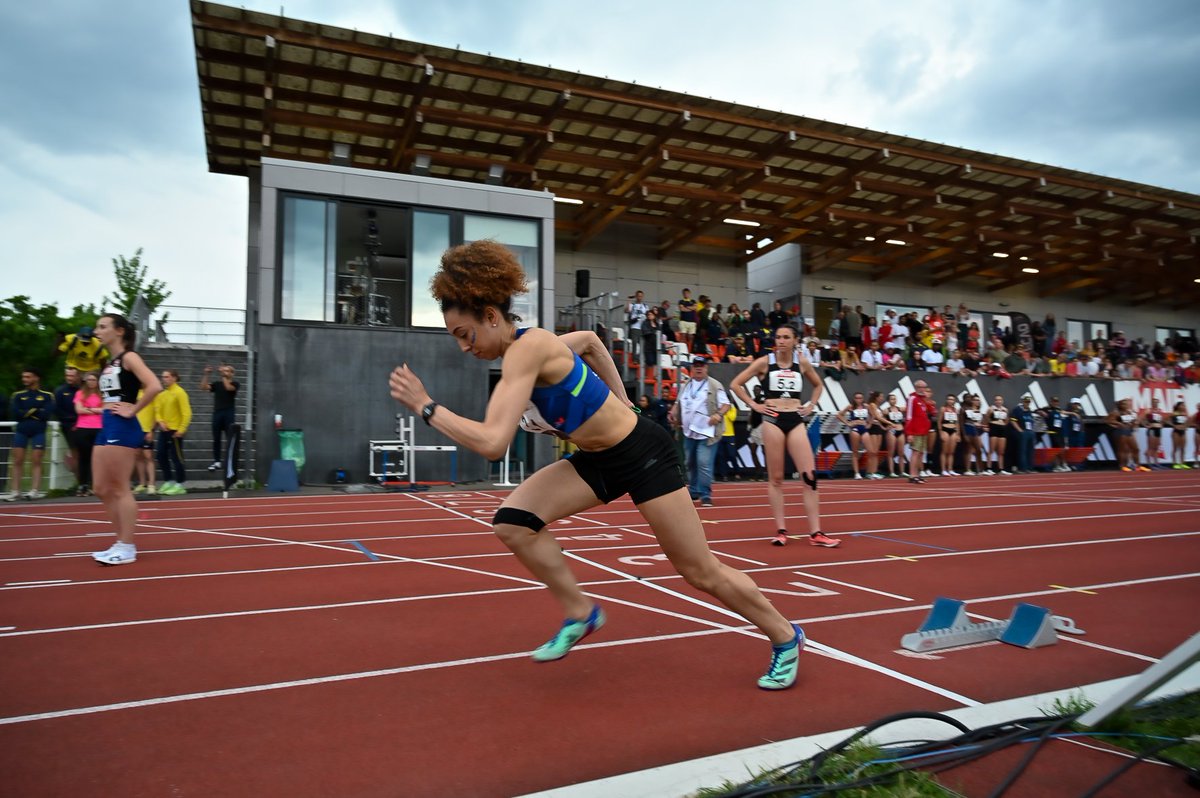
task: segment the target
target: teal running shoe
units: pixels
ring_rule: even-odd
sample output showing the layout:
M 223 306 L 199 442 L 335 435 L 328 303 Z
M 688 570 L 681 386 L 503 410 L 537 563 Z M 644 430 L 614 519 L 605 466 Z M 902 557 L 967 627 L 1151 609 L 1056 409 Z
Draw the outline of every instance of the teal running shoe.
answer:
M 796 637 L 789 643 L 782 646 L 773 646 L 772 660 L 766 672 L 758 681 L 758 686 L 763 689 L 770 690 L 780 690 L 790 688 L 795 682 L 797 677 L 800 655 L 803 650 L 806 638 L 802 629 L 798 626 L 792 625 L 796 632 Z
M 532 653 L 532 657 L 535 661 L 542 662 L 554 661 L 564 658 L 575 644 L 604 625 L 606 617 L 599 605 L 595 605 L 587 620 L 581 621 L 570 619 L 565 620 L 557 633 L 546 643 Z

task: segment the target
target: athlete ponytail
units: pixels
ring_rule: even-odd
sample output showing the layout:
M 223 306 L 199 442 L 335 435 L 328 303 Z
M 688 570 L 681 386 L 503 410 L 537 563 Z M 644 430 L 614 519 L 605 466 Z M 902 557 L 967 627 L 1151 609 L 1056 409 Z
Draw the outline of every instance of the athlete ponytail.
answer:
M 131 350 L 135 348 L 137 336 L 136 328 L 129 320 L 120 314 L 112 313 L 105 313 L 99 318 L 108 318 L 113 328 L 117 330 L 121 330 L 121 337 L 125 350 Z

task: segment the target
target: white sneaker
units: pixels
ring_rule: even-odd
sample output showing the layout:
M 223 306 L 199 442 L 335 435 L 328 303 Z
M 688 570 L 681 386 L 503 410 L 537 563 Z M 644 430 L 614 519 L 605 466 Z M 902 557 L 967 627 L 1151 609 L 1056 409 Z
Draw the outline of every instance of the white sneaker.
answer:
M 1004 475 L 1008 476 L 1013 474 L 1009 470 L 1003 469 L 998 472 L 1000 475 Z
M 946 472 L 948 476 L 960 476 L 960 474 L 959 473 L 952 470 L 950 470 Z
M 22 497 L 27 500 L 38 500 L 45 497 L 45 493 L 39 490 L 33 490 L 26 492 Z
M 217 471 L 221 466 L 220 461 L 213 461 L 207 468 L 208 471 L 213 472 Z
M 0 500 L 9 502 L 13 502 L 20 498 L 19 494 L 15 492 L 8 492 L 0 495 Z
M 94 560 L 103 565 L 109 565 L 111 566 L 132 563 L 136 561 L 137 557 L 136 547 L 132 544 L 128 544 L 117 542 L 104 552 L 97 552 L 92 555 Z
M 855 472 L 854 479 L 859 480 L 863 479 L 863 477 L 861 473 L 859 473 Z
M 989 469 L 985 469 L 982 473 L 984 475 L 993 475 L 996 473 Z

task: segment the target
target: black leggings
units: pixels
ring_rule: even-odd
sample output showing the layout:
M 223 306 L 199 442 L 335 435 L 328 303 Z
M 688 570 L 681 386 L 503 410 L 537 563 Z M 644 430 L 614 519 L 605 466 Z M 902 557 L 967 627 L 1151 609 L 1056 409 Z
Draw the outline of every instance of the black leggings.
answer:
M 76 428 L 73 433 L 73 442 L 78 452 L 78 481 L 81 486 L 92 486 L 92 455 L 96 438 L 100 429 Z
M 182 449 L 183 439 L 176 437 L 174 431 L 164 430 L 158 433 L 157 458 L 165 482 L 173 481 L 181 484 L 186 481 L 186 475 L 184 469 Z
M 227 440 L 231 437 L 231 430 L 236 421 L 236 411 L 233 407 L 214 411 L 212 417 L 212 458 L 215 463 L 222 460 L 222 447 L 221 438 L 223 432 Z

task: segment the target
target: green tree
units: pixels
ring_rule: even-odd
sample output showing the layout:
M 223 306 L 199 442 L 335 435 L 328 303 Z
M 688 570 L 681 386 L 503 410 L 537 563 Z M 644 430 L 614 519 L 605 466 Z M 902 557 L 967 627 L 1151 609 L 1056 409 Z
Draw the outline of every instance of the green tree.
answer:
M 147 281 L 148 266 L 142 263 L 143 248 L 138 248 L 133 257 L 127 260 L 124 256 L 112 259 L 117 286 L 117 292 L 102 299 L 102 306 L 127 316 L 131 313 L 136 299 L 139 294 L 145 297 L 152 313 L 172 294 L 162 280 L 155 279 Z
M 56 349 L 65 334 L 75 332 L 82 326 L 93 326 L 99 314 L 94 306 L 76 305 L 69 316 L 63 316 L 55 305 L 34 305 L 27 296 L 16 296 L 0 301 L 0 390 L 7 395 L 20 388 L 20 371 L 26 368 L 37 368 L 44 375 L 44 384 L 52 388 L 60 382 L 60 371 L 65 356 Z

